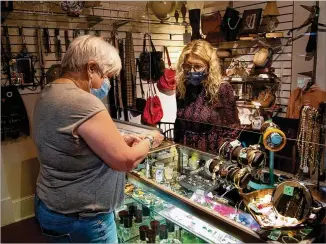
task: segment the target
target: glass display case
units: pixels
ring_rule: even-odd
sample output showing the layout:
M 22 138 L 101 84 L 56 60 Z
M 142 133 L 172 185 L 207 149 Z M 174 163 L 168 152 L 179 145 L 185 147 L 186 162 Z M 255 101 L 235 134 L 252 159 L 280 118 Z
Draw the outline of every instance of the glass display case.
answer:
M 148 208 L 151 216 L 145 220 L 144 225 L 151 229 L 151 221 L 156 220 L 165 228 L 172 222 L 181 230 L 181 234 L 176 235 L 168 234 L 167 239 L 157 237 L 151 240 L 140 240 L 140 222 L 134 231 L 125 231 L 122 226 L 123 220 L 118 218 L 120 238 L 120 242 L 133 242 L 150 241 L 158 243 L 171 243 L 179 241 L 183 243 L 228 243 L 276 241 L 281 242 L 299 242 L 305 240 L 310 240 L 317 235 L 320 230 L 319 226 L 313 225 L 301 225 L 294 228 L 264 228 L 257 221 L 258 217 L 251 213 L 258 210 L 248 208 L 248 204 L 253 199 L 245 198 L 239 192 L 239 188 L 235 187 L 236 179 L 228 176 L 222 178 L 220 174 L 214 177 L 209 163 L 217 156 L 171 142 L 166 142 L 158 148 L 151 150 L 143 162 L 135 169 L 127 174 L 128 181 L 125 191 L 128 200 L 142 210 L 143 217 Z M 124 126 L 130 126 L 129 130 L 133 133 L 139 129 L 132 128 L 132 124 L 123 122 Z M 286 179 L 282 177 L 276 177 L 278 185 Z M 130 203 L 126 203 L 122 213 L 126 213 Z M 141 126 L 141 130 L 147 129 L 151 130 L 156 128 Z M 232 164 L 225 163 L 227 167 Z M 129 234 L 124 238 L 125 232 Z M 286 185 L 287 190 L 290 185 Z M 116 216 L 120 216 L 117 211 Z

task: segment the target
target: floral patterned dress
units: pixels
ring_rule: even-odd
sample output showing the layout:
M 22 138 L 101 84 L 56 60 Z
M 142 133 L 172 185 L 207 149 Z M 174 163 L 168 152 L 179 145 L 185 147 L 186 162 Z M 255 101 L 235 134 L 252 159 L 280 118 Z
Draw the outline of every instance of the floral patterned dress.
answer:
M 237 138 L 240 132 L 240 123 L 232 86 L 228 83 L 221 83 L 218 93 L 218 102 L 214 104 L 210 103 L 203 86 L 195 86 L 188 84 L 186 88 L 186 94 L 184 99 L 177 98 L 177 116 L 174 131 L 174 135 L 175 141 L 184 145 L 215 154 L 218 154 L 219 149 L 224 142 L 228 139 L 233 140 Z

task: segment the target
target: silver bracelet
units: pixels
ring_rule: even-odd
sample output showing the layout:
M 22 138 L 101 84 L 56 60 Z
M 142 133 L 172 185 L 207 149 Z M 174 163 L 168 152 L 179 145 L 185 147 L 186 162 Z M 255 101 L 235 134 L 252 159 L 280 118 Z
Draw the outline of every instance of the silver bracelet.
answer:
M 150 143 L 149 149 L 152 149 L 154 138 L 153 136 L 149 135 L 147 135 L 147 137 L 146 135 L 144 139 L 147 139 Z

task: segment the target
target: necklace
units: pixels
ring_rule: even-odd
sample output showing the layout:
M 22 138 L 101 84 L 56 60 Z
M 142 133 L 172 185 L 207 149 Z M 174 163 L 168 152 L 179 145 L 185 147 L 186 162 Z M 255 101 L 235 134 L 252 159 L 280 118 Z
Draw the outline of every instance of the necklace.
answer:
M 231 18 L 228 18 L 228 27 L 232 30 L 236 29 L 239 23 L 241 18 L 238 18 L 238 20 L 235 26 L 233 27 L 230 26 L 230 22 Z

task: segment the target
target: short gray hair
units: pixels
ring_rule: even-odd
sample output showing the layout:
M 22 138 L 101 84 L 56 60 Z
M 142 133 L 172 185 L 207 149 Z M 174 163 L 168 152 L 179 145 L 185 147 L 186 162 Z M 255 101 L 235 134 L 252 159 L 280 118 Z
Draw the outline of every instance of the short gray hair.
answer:
M 108 73 L 114 75 L 120 72 L 121 68 L 121 60 L 118 53 L 117 49 L 113 46 L 101 38 L 96 36 L 89 35 L 86 35 L 75 38 L 69 46 L 63 58 L 62 63 L 62 68 L 63 72 L 68 71 L 77 72 L 81 71 L 86 68 L 87 63 L 90 61 L 94 61 L 98 64 L 100 69 L 104 74 Z

